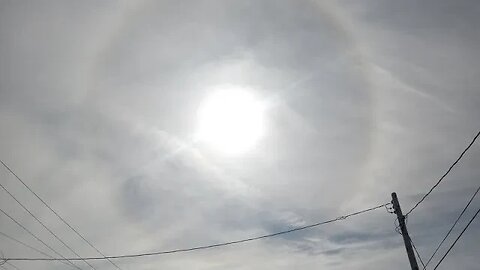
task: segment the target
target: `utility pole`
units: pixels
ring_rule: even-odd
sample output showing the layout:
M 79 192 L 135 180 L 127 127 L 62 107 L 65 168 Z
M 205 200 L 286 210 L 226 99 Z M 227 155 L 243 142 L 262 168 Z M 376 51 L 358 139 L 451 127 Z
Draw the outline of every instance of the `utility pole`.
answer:
M 405 217 L 402 212 L 397 196 L 398 195 L 394 192 L 391 194 L 392 198 L 392 203 L 394 211 L 394 212 L 397 216 L 399 224 L 403 238 L 406 250 L 412 270 L 419 270 L 419 269 L 413 249 L 410 240 L 405 222 Z

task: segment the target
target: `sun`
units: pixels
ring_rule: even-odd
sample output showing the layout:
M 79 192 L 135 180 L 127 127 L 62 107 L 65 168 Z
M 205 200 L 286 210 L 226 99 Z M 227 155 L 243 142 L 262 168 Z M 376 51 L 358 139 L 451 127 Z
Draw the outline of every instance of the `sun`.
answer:
M 198 122 L 197 139 L 202 142 L 206 143 L 218 150 L 226 153 L 235 154 L 241 153 L 252 149 L 264 133 L 264 107 L 261 101 L 255 97 L 252 90 L 235 86 L 227 86 L 213 90 L 210 96 L 208 96 L 198 111 Z

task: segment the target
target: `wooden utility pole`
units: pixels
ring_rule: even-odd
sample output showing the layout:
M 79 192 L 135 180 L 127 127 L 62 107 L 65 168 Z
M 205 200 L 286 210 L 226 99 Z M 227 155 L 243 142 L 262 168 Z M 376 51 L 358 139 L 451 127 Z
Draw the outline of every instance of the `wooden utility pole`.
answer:
M 391 194 L 392 198 L 392 203 L 394 211 L 394 212 L 397 216 L 399 224 L 403 238 L 406 250 L 411 267 L 412 270 L 419 270 L 419 269 L 414 252 L 412 246 L 405 222 L 405 217 L 402 212 L 397 196 L 398 195 L 394 192 Z

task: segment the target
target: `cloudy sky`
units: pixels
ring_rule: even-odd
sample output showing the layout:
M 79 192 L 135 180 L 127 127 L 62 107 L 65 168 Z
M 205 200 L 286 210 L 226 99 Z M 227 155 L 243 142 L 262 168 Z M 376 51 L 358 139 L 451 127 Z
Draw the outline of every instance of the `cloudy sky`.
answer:
M 107 256 L 175 249 L 246 238 L 321 221 L 390 201 L 390 193 L 396 191 L 406 211 L 432 186 L 480 129 L 480 4 L 476 1 L 348 1 L 146 1 L 0 1 L 0 157 L 48 204 Z M 122 269 L 263 269 L 409 269 L 401 237 L 394 230 L 394 216 L 382 209 L 310 230 L 236 246 L 172 255 L 114 261 Z M 480 147 L 476 144 L 433 194 L 409 217 L 409 231 L 423 258 L 428 258 L 480 182 Z M 212 96 L 226 88 L 241 89 L 262 106 L 261 114 L 248 119 L 261 119 L 261 135 L 239 152 L 224 151 L 224 147 L 197 138 L 201 112 Z M 0 170 L 0 183 L 82 257 L 99 255 L 70 230 L 6 170 Z M 442 264 L 443 268 L 479 269 L 480 221 L 476 221 Z M 4 192 L 0 190 L 0 207 L 64 256 L 74 256 Z M 2 214 L 0 218 L 0 231 L 54 256 L 52 252 Z M 43 256 L 0 235 L 0 249 L 6 257 L 36 257 Z M 73 269 L 57 262 L 11 262 L 22 269 Z M 478 197 L 460 223 L 460 229 L 480 206 Z M 96 269 L 115 269 L 109 262 L 91 262 Z M 223 123 L 217 133 L 225 126 L 236 128 L 237 118 Z M 253 110 L 245 108 L 240 115 L 251 115 Z M 79 261 L 80 269 L 90 269 Z

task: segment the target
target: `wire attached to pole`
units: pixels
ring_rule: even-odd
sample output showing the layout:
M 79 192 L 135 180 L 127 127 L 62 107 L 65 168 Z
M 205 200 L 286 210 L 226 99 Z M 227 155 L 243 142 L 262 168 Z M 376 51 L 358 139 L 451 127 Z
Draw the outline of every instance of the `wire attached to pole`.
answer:
M 255 237 L 221 243 L 195 247 L 178 249 L 146 253 L 131 254 L 111 256 L 95 257 L 73 258 L 4 258 L 10 261 L 61 261 L 68 260 L 72 261 L 85 260 L 102 260 L 113 259 L 132 258 L 148 256 L 154 256 L 194 251 L 198 250 L 209 249 L 249 242 L 295 232 L 298 231 L 304 230 L 339 221 L 344 220 L 350 217 L 358 215 L 375 210 L 381 208 L 385 207 L 388 203 L 358 211 L 332 219 L 308 225 L 287 230 Z
M 432 192 L 442 181 L 451 171 L 459 162 L 467 151 L 468 151 L 475 142 L 480 135 L 480 131 L 479 131 L 469 144 L 455 161 L 449 168 L 431 188 L 411 209 L 404 215 L 407 216 L 413 211 L 424 201 L 426 197 L 430 195 Z

